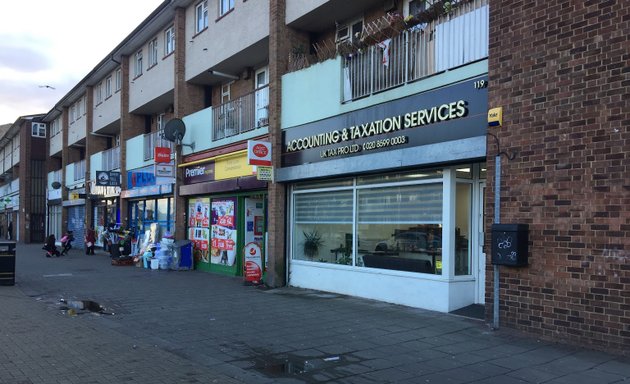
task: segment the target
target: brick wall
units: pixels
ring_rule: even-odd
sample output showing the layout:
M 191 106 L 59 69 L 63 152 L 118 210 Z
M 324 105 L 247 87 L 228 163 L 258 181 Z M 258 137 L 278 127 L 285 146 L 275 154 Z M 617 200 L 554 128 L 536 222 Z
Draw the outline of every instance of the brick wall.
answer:
M 630 8 L 626 1 L 560 1 L 510 2 L 490 0 L 489 107 L 503 107 L 504 127 L 490 130 L 500 139 L 501 149 L 517 155 L 514 160 L 502 159 L 501 223 L 528 223 L 530 227 L 529 267 L 518 269 L 501 267 L 500 317 L 502 326 L 518 328 L 550 339 L 626 353 L 630 350 L 630 142 L 630 104 L 628 96 L 630 88 Z M 495 143 L 491 137 L 488 142 L 488 222 L 492 222 Z M 492 267 L 488 261 L 487 302 L 492 303 Z

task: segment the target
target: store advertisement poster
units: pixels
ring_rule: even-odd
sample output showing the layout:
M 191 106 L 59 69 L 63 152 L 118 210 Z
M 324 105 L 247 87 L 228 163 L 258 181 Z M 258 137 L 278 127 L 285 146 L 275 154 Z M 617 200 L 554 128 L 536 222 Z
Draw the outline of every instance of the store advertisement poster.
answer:
M 245 245 L 244 250 L 244 262 L 245 270 L 244 275 L 245 281 L 258 282 L 262 279 L 262 252 L 261 248 L 258 243 L 252 242 Z
M 245 271 L 245 280 L 255 282 L 262 280 L 263 260 L 263 253 L 262 248 L 264 232 L 264 203 L 262 199 L 247 198 L 244 200 L 245 208 L 245 218 L 246 222 L 245 241 L 245 246 L 243 252 Z
M 188 218 L 189 222 L 189 227 L 194 227 L 209 228 L 209 222 L 210 218 L 209 213 L 209 198 L 199 198 L 189 201 L 189 214 Z
M 188 213 L 188 239 L 193 242 L 193 253 L 195 261 L 199 262 L 210 263 L 210 238 L 209 234 L 210 216 L 210 198 L 197 198 L 189 201 Z
M 212 218 L 211 241 L 211 263 L 231 266 L 235 265 L 236 255 L 236 247 L 237 233 L 235 225 L 235 209 L 236 203 L 235 199 L 220 199 L 212 201 L 211 205 L 212 209 L 211 220 Z

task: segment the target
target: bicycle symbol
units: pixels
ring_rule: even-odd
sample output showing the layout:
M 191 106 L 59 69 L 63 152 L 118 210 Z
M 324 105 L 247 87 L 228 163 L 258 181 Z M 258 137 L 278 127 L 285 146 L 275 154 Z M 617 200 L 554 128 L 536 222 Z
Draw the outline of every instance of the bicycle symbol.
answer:
M 503 239 L 502 241 L 498 242 L 498 248 L 501 249 L 506 249 L 510 248 L 512 244 L 512 240 L 511 236 L 507 236 L 509 237 Z

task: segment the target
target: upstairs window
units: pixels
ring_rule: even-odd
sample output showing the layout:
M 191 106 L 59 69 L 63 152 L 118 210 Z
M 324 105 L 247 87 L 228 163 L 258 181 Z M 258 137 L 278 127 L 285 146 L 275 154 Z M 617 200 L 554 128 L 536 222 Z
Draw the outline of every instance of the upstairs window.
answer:
M 105 86 L 105 97 L 108 98 L 112 96 L 112 76 L 108 76 L 106 79 Z
M 102 92 L 103 84 L 101 81 L 96 87 L 94 93 L 95 93 L 94 98 L 95 96 L 95 101 L 97 105 L 103 102 L 103 94 Z
M 156 38 L 149 43 L 148 50 L 148 67 L 150 68 L 158 64 L 158 42 L 157 38 Z
M 174 52 L 175 46 L 175 32 L 174 27 L 170 26 L 165 32 L 165 56 L 170 54 Z
M 136 53 L 135 58 L 134 73 L 134 77 L 138 77 L 142 75 L 143 65 L 143 55 L 142 50 L 141 50 Z
M 32 136 L 35 137 L 45 138 L 46 136 L 46 125 L 43 123 L 32 123 Z
M 122 85 L 122 71 L 119 67 L 116 71 L 115 76 L 115 90 L 118 91 L 121 89 Z
M 208 15 L 207 0 L 205 0 L 196 5 L 196 33 L 199 33 L 208 27 Z
M 234 0 L 220 0 L 219 3 L 219 17 L 223 16 L 234 8 Z
M 358 19 L 347 23 L 338 25 L 336 33 L 336 40 L 337 44 L 344 43 L 352 43 L 357 41 L 360 39 L 363 28 L 363 19 Z

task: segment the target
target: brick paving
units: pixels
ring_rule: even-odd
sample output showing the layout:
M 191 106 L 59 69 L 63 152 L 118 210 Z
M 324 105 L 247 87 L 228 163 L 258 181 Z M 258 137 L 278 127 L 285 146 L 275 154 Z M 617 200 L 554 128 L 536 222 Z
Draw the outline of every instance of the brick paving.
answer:
M 38 245 L 19 244 L 17 250 L 16 286 L 0 286 L 0 383 L 341 383 L 616 383 L 630 380 L 630 362 L 628 358 L 585 349 L 544 342 L 508 329 L 493 331 L 483 322 L 462 317 L 316 291 L 287 288 L 267 290 L 243 284 L 241 279 L 193 271 L 148 270 L 131 266 L 111 266 L 109 257 L 102 251 L 90 257 L 75 249 L 65 257 L 46 259 Z M 106 308 L 103 314 L 80 310 L 73 315 L 62 299 L 93 300 Z

